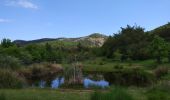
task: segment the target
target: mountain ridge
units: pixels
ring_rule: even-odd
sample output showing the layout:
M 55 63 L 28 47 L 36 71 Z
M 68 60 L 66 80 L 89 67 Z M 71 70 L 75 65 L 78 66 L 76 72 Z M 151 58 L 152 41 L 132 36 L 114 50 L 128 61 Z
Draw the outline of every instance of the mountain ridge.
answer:
M 79 42 L 88 45 L 86 46 L 91 46 L 91 47 L 95 46 L 99 47 L 102 46 L 105 41 L 108 37 L 109 36 L 102 34 L 98 33 L 94 33 L 87 36 L 74 38 L 67 38 L 63 37 L 57 38 L 44 38 L 32 40 L 27 40 L 29 41 L 23 40 L 16 40 L 12 42 L 17 45 L 22 46 L 30 44 L 49 42 L 61 41 L 77 43 L 76 42 L 80 43 Z

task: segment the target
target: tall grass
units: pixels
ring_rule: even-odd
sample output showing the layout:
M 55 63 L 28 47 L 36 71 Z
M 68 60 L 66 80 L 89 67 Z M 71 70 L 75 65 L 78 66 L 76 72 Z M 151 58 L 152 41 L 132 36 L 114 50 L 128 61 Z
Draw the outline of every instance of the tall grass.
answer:
M 57 64 L 45 63 L 38 63 L 40 64 L 35 64 L 28 66 L 30 67 L 20 69 L 18 72 L 18 73 L 24 77 L 25 77 L 26 81 L 27 79 L 28 84 L 33 85 L 31 84 L 36 83 L 42 80 L 46 81 L 48 84 L 51 84 L 51 81 L 56 78 L 57 75 L 63 71 L 62 67 L 61 66 Z
M 21 67 L 20 62 L 17 58 L 11 56 L 1 55 L 0 56 L 0 68 L 3 69 L 10 69 L 15 70 Z
M 124 89 L 117 87 L 113 88 L 110 92 L 103 92 L 97 91 L 92 94 L 91 99 L 92 100 L 133 100 L 132 96 L 127 93 Z
M 2 70 L 1 68 L 0 73 L 0 89 L 3 88 L 22 88 L 23 87 L 25 83 L 24 79 L 23 79 L 20 77 L 15 73 L 9 70 Z

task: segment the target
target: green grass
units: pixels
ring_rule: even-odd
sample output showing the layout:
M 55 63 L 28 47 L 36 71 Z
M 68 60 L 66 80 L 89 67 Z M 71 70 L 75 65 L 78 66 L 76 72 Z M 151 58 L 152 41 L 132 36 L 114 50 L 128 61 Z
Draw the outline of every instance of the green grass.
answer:
M 147 89 L 145 88 L 139 88 L 133 87 L 129 87 L 127 90 L 129 94 L 131 94 L 134 99 L 135 100 L 147 100 L 147 98 L 145 94 L 145 93 Z
M 82 91 L 71 90 L 65 91 L 57 90 L 37 89 L 26 89 L 16 90 L 8 89 L 10 90 L 4 89 L 6 90 L 0 90 L 0 100 L 1 100 L 2 97 L 2 99 L 3 100 L 89 100 L 90 96 L 90 92 Z M 1 95 L 2 93 L 2 96 Z
M 147 87 L 143 88 L 133 87 L 125 87 L 115 88 L 111 86 L 109 90 L 98 90 L 98 91 L 97 95 L 94 91 L 95 90 L 84 90 L 66 89 L 59 89 L 55 90 L 47 89 L 37 89 L 39 88 L 33 89 L 0 89 L 0 100 L 91 100 L 93 99 L 91 98 L 96 98 L 92 100 L 104 100 L 104 99 L 96 99 L 98 98 L 97 96 L 101 97 L 102 98 L 106 98 L 108 97 L 109 99 L 105 99 L 106 100 L 133 100 L 170 100 L 170 96 L 168 90 L 169 92 L 169 87 L 166 91 L 162 86 L 163 86 L 162 84 L 161 87 L 158 88 L 158 87 L 152 89 L 152 88 Z M 120 99 L 111 99 L 109 98 L 122 98 Z M 111 90 L 111 92 L 108 91 Z
M 121 62 L 113 61 L 112 59 L 96 58 L 97 59 L 83 61 L 82 63 L 84 67 L 83 70 L 86 71 L 97 71 L 101 72 L 99 71 L 106 72 L 111 72 L 115 70 L 115 66 L 117 66 L 118 65 L 123 67 L 124 68 L 138 68 L 143 69 L 149 71 L 151 71 L 157 67 L 162 66 L 168 66 L 170 69 L 170 63 L 165 62 L 161 64 L 158 64 L 154 61 L 156 60 L 152 60 L 138 61 L 125 62 Z
M 133 96 L 128 93 L 127 92 L 127 91 L 122 88 L 118 87 L 114 87 L 111 91 L 107 92 L 103 92 L 99 91 L 94 92 L 92 96 L 91 95 L 91 100 L 135 100 L 131 97 Z
M 47 43 L 51 44 L 53 47 L 62 47 L 60 46 L 65 47 L 70 47 L 77 46 L 78 42 L 66 41 L 47 41 L 49 42 L 44 42 L 39 44 L 44 45 Z
M 124 68 L 139 68 L 143 69 L 143 65 L 144 67 L 143 63 L 152 63 L 152 61 L 138 62 L 137 61 L 133 62 L 120 62 L 114 61 L 110 59 L 104 60 L 101 58 L 96 58 L 98 59 L 90 60 L 89 60 L 82 62 L 84 66 L 83 70 L 86 71 L 98 71 L 107 72 L 111 72 L 115 70 L 116 69 L 116 65 L 117 66 Z

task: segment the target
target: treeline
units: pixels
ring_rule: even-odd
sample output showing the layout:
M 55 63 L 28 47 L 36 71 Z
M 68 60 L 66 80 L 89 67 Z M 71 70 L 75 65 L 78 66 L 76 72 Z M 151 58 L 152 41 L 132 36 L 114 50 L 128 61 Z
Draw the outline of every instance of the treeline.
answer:
M 170 62 L 170 23 L 167 24 L 156 29 L 151 31 L 145 32 L 143 28 L 139 26 L 131 26 L 127 25 L 127 27 L 121 29 L 118 33 L 113 35 L 114 36 L 109 36 L 102 47 L 88 47 L 80 43 L 76 43 L 78 44 L 74 46 L 65 46 L 62 43 L 57 46 L 52 46 L 49 41 L 49 43 L 47 42 L 42 44 L 38 43 L 37 43 L 21 46 L 15 44 L 9 39 L 3 39 L 1 42 L 0 46 L 0 62 L 4 62 L 2 61 L 1 60 L 5 60 L 12 59 L 10 61 L 17 61 L 21 63 L 22 64 L 28 64 L 44 62 L 61 63 L 70 63 L 76 61 L 81 61 L 86 60 L 91 58 L 92 59 L 96 57 L 105 57 L 109 59 L 113 59 L 116 61 L 122 61 L 139 60 L 156 59 L 158 63 L 161 63 L 163 58 L 168 58 Z
M 3 58 L 1 60 L 6 58 L 8 59 L 12 57 L 14 59 L 18 59 L 19 62 L 21 62 L 21 64 L 28 64 L 44 62 L 59 63 L 65 62 L 66 63 L 70 63 L 76 60 L 80 61 L 82 60 L 89 59 L 87 58 L 91 55 L 92 57 L 92 50 L 91 52 L 90 48 L 86 47 L 80 43 L 79 43 L 75 46 L 71 47 L 67 47 L 61 44 L 62 45 L 57 46 L 53 46 L 49 43 L 48 42 L 44 44 L 31 44 L 23 46 L 18 46 L 15 44 L 9 39 L 4 39 L 1 41 L 0 50 L 0 58 Z
M 168 58 L 170 62 L 170 42 L 169 44 L 170 38 L 170 23 L 167 23 L 169 24 L 160 27 L 154 30 L 149 32 L 145 32 L 143 27 L 137 26 L 129 26 L 128 24 L 126 28 L 121 28 L 121 32 L 120 30 L 119 33 L 115 34 L 114 35 L 109 37 L 102 47 L 101 50 L 101 54 L 102 56 L 106 56 L 108 58 L 112 58 L 116 60 L 124 61 L 129 60 L 139 60 L 156 59 L 158 63 L 161 63 L 163 58 Z

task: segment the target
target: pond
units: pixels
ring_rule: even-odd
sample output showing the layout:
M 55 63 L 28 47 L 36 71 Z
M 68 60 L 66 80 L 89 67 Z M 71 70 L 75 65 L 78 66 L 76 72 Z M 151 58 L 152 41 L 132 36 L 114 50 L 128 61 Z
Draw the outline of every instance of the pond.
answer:
M 98 80 L 94 80 L 90 78 L 86 77 L 83 79 L 83 87 L 85 88 L 89 88 L 93 87 L 104 88 L 102 89 L 109 87 L 109 82 L 103 79 Z M 62 85 L 64 84 L 64 77 L 57 77 L 56 79 L 52 80 L 50 88 L 51 87 L 53 89 L 57 89 Z M 40 81 L 39 84 L 40 89 L 41 88 L 45 88 L 46 86 L 46 82 L 44 81 Z

